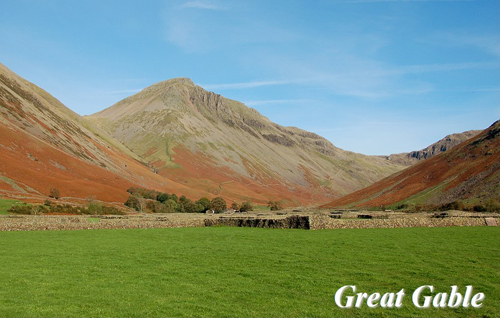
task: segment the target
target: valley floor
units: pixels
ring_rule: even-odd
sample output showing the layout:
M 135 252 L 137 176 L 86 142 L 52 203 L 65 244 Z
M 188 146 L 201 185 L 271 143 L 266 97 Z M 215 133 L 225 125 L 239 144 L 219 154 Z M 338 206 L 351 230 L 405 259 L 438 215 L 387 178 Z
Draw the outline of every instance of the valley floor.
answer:
M 473 227 L 321 230 L 315 231 L 222 227 L 115 230 L 75 231 L 34 231 L 0 232 L 2 270 L 0 274 L 0 316 L 38 317 L 42 316 L 89 317 L 192 317 L 310 317 L 498 317 L 500 306 L 500 255 L 498 245 L 500 234 L 498 227 Z M 412 304 L 412 292 L 421 285 L 433 285 L 436 292 L 450 292 L 450 286 L 456 285 L 463 294 L 467 285 L 472 285 L 475 293 L 484 293 L 485 297 L 482 308 L 436 308 L 420 309 Z M 344 285 L 356 285 L 359 291 L 370 293 L 397 292 L 404 288 L 406 294 L 401 309 L 367 308 L 340 309 L 334 302 L 335 292 Z

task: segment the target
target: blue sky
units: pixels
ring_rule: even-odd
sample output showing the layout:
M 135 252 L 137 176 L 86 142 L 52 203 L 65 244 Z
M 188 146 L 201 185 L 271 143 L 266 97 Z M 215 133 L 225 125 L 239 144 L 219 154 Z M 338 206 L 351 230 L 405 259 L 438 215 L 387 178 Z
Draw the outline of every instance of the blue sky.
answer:
M 281 125 L 297 127 L 318 133 L 340 148 L 367 154 L 388 154 L 421 149 L 450 133 L 486 128 L 499 118 L 499 23 L 499 0 L 456 1 L 452 0 L 399 0 L 257 1 L 220 0 L 132 1 L 2 0 L 0 26 L 0 61 L 15 72 L 48 91 L 77 113 L 87 115 L 103 109 L 153 83 L 175 77 L 189 77 L 198 85 L 232 99 L 241 101 Z

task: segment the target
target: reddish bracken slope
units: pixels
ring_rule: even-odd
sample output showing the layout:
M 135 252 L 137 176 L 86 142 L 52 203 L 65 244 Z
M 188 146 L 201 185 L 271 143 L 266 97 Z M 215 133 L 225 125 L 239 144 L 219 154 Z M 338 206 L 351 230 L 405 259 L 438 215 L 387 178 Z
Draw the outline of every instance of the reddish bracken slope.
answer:
M 405 203 L 441 204 L 459 200 L 468 200 L 472 202 L 484 202 L 491 200 L 498 202 L 499 196 L 500 159 L 499 155 L 500 143 L 500 122 L 498 121 L 479 134 L 448 151 L 390 176 L 370 186 L 333 201 L 323 206 L 324 208 L 337 207 L 374 207 Z
M 125 148 L 97 128 L 85 122 L 83 118 L 74 113 L 45 91 L 15 74 L 0 63 L 0 196 L 34 199 L 42 199 L 48 195 L 51 188 L 57 188 L 66 200 L 92 198 L 109 202 L 124 202 L 128 196 L 126 189 L 132 185 L 164 191 L 181 193 L 194 198 L 198 198 L 209 194 L 200 190 L 194 190 L 156 174 Z

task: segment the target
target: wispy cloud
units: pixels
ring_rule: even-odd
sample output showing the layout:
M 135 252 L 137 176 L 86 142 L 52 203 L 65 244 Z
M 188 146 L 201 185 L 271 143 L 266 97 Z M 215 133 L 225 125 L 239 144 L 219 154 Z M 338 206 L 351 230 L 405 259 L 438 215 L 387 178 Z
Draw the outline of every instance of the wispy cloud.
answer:
M 389 68 L 387 70 L 383 71 L 384 75 L 395 75 L 416 74 L 438 72 L 447 72 L 465 70 L 497 69 L 499 67 L 498 63 L 494 62 L 467 62 L 465 63 L 450 63 L 432 64 L 412 65 Z
M 500 40 L 497 34 L 476 34 L 461 30 L 453 30 L 455 31 L 440 32 L 422 39 L 421 42 L 442 46 L 449 46 L 457 48 L 474 48 L 495 56 L 500 56 Z
M 124 90 L 112 91 L 107 92 L 107 94 L 114 95 L 119 94 L 136 93 L 140 92 L 143 89 L 132 89 L 128 90 Z
M 289 67 L 294 71 L 288 74 L 288 80 L 261 80 L 245 82 L 214 84 L 199 84 L 206 89 L 213 90 L 234 90 L 253 89 L 261 87 L 284 85 L 302 85 L 321 90 L 327 90 L 334 94 L 364 99 L 381 99 L 404 95 L 425 95 L 438 89 L 430 82 L 410 80 L 406 75 L 432 73 L 442 73 L 465 70 L 479 69 L 492 69 L 499 68 L 498 63 L 484 62 L 430 64 L 399 66 L 386 65 L 364 61 L 355 60 L 353 61 L 344 61 L 344 69 L 332 70 L 320 70 L 315 64 L 309 65 L 301 65 L 304 69 L 298 67 Z M 247 101 L 246 104 L 250 106 L 269 104 L 284 104 L 311 101 L 306 99 L 275 99 L 277 100 Z M 295 65 L 290 62 L 286 66 Z
M 287 85 L 297 83 L 300 81 L 298 80 L 269 80 L 265 81 L 258 81 L 242 82 L 236 83 L 214 84 L 199 84 L 206 89 L 212 90 L 219 89 L 245 89 L 266 86 Z
M 254 45 L 263 44 L 276 46 L 285 43 L 291 43 L 302 37 L 301 32 L 276 25 L 273 21 L 268 21 L 257 16 L 248 17 L 248 9 L 244 9 L 245 3 L 240 1 L 220 2 L 213 0 L 197 0 L 185 2 L 181 5 L 174 5 L 170 2 L 166 3 L 162 16 L 166 40 L 176 46 L 189 53 L 203 53 L 219 51 L 228 44 L 232 47 L 237 47 L 243 45 Z M 232 50 L 224 49 L 221 53 Z
M 200 9 L 207 10 L 225 10 L 226 8 L 216 4 L 212 2 L 206 1 L 196 0 L 198 1 L 192 1 L 186 2 L 180 6 L 183 8 Z
M 282 104 L 295 104 L 300 103 L 298 104 L 306 103 L 310 103 L 314 102 L 314 100 L 308 99 L 280 99 L 278 100 L 261 100 L 247 101 L 243 103 L 247 105 L 248 106 L 258 106 L 263 105 Z

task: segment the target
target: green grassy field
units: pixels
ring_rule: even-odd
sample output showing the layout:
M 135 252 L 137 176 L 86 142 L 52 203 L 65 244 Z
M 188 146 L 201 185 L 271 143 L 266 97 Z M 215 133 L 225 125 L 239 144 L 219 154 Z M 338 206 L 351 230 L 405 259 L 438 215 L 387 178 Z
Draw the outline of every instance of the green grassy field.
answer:
M 215 227 L 172 229 L 0 232 L 0 257 L 2 269 L 0 273 L 0 316 L 264 316 L 282 317 L 305 316 L 395 316 L 498 317 L 500 313 L 500 232 L 498 227 L 321 230 L 317 231 Z M 411 293 L 420 285 L 434 285 L 436 292 L 450 292 L 450 285 L 458 285 L 462 293 L 467 285 L 473 285 L 475 292 L 483 292 L 486 296 L 481 309 L 418 309 L 411 303 Z M 406 295 L 401 309 L 362 308 L 358 309 L 339 309 L 334 302 L 334 294 L 342 285 L 355 285 L 363 292 L 396 292 L 404 287 Z

